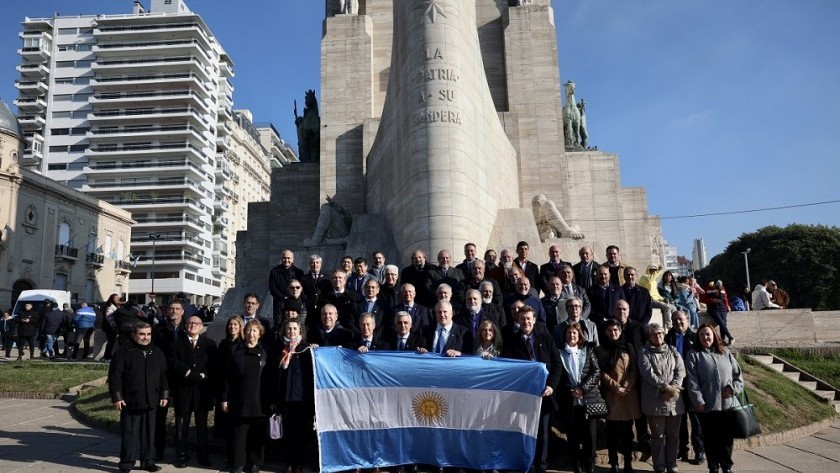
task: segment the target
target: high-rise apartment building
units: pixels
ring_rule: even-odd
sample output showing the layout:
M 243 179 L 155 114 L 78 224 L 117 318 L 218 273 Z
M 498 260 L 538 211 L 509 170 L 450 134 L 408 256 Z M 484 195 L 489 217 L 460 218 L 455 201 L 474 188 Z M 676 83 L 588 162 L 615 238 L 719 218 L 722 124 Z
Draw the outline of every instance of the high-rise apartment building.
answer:
M 693 253 L 692 251 L 693 270 L 698 271 L 704 268 L 708 265 L 704 240 L 701 238 L 694 240 Z
M 131 245 L 138 262 L 131 272 L 132 297 L 143 302 L 154 291 L 159 303 L 180 292 L 191 295 L 194 302 L 209 303 L 221 296 L 235 266 L 228 261 L 236 234 L 228 231 L 237 200 L 267 200 L 270 187 L 270 152 L 257 143 L 248 152 L 258 157 L 248 164 L 255 177 L 246 180 L 233 162 L 245 153 L 236 132 L 240 127 L 233 111 L 233 63 L 200 16 L 190 11 L 182 0 L 152 0 L 148 12 L 137 1 L 131 14 L 26 19 L 23 23 L 19 91 L 17 104 L 24 133 L 32 144 L 23 157 L 22 165 L 130 211 L 137 224 L 132 228 Z

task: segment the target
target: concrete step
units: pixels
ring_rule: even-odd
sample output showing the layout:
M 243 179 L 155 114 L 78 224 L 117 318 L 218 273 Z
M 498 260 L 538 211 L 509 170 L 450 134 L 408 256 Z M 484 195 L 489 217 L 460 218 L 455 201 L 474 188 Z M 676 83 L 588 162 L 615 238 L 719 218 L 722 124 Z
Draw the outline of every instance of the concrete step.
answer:
M 830 390 L 822 390 L 812 389 L 813 392 L 819 396 L 827 400 L 832 402 L 836 402 L 840 403 L 840 401 L 835 401 L 836 394 L 834 391 Z
M 752 358 L 760 362 L 765 365 L 769 365 L 773 364 L 775 358 L 771 355 L 752 355 Z
M 799 384 L 803 386 L 812 391 L 816 391 L 817 389 L 817 382 L 815 381 L 799 381 Z
M 782 372 L 783 375 L 788 378 L 795 382 L 799 382 L 800 374 L 797 370 L 793 372 Z
M 781 373 L 782 372 L 784 372 L 784 365 L 781 363 L 773 363 L 769 365 L 769 367 Z

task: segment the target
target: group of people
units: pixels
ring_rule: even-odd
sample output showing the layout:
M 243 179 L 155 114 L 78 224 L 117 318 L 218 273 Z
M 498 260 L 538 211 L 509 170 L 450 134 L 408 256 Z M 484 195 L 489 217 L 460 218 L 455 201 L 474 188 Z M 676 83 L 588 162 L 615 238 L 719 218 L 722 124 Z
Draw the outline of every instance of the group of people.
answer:
M 34 302 L 26 302 L 21 312 L 13 317 L 11 311 L 4 311 L 0 320 L 0 337 L 6 360 L 11 358 L 13 347 L 17 346 L 17 360 L 23 360 L 28 347 L 29 359 L 35 359 L 35 347 L 38 346 L 42 358 L 53 360 L 60 358 L 73 360 L 78 358 L 80 345 L 85 344 L 80 359 L 86 359 L 91 351 L 91 341 L 96 320 L 96 312 L 82 300 L 77 310 L 72 310 L 69 304 L 65 304 L 60 308 L 48 299 L 41 303 L 41 310 L 36 310 Z M 63 336 L 63 353 L 59 341 Z
M 619 248 L 609 246 L 604 264 L 595 263 L 590 247 L 581 247 L 576 265 L 561 261 L 559 246 L 549 248 L 549 263 L 539 266 L 528 260 L 528 244 L 520 241 L 515 253 L 502 249 L 498 264 L 493 249 L 479 260 L 473 244 L 464 245 L 465 261 L 454 266 L 449 251 L 438 252 L 438 265 L 429 264 L 423 251 L 414 251 L 411 265 L 402 269 L 386 263 L 383 253 L 374 252 L 371 266 L 364 257 L 344 257 L 340 268 L 325 274 L 320 256 L 310 256 L 308 273 L 295 266 L 293 252 L 283 250 L 280 264 L 270 271 L 269 288 L 273 299 L 268 317 L 260 315 L 261 298 L 252 292 L 244 298 L 242 313 L 226 320 L 225 337 L 218 346 L 201 333 L 197 316 L 183 326 L 178 301 L 167 308 L 167 322 L 152 328 L 139 321 L 128 343 L 119 348 L 111 365 L 111 395 L 117 409 L 129 389 L 123 386 L 140 365 L 123 362 L 140 353 L 163 360 L 149 379 L 155 379 L 156 391 L 121 415 L 137 417 L 125 422 L 120 470 L 130 469 L 138 459 L 146 470 L 155 471 L 155 458 L 162 458 L 161 426 L 171 399 L 176 414 L 176 467 L 187 464 L 186 434 L 193 414 L 197 426 L 199 464 L 208 463 L 206 412 L 216 408 L 216 428 L 225 434 L 230 471 L 258 471 L 263 462 L 269 418 L 279 413 L 288 472 L 299 472 L 317 442 L 313 431 L 314 393 L 311 358 L 306 352 L 325 346 L 338 346 L 364 353 L 374 350 L 417 352 L 419 356 L 460 356 L 503 357 L 544 362 L 549 374 L 543 396 L 533 470 L 540 473 L 547 468 L 549 428 L 553 423 L 566 433 L 570 459 L 576 472 L 594 470 L 596 419 L 605 419 L 610 466 L 617 472 L 621 455 L 625 471 L 631 471 L 634 430 L 638 448 L 650 447 L 656 471 L 678 472 L 677 458 L 688 461 L 689 443 L 699 464 L 708 461 L 709 471 L 732 471 L 732 439 L 726 428 L 726 411 L 743 385 L 740 369 L 715 327 L 700 324 L 696 313 L 702 299 L 708 308 L 725 293 L 720 285 L 704 290 L 691 279 L 675 280 L 667 271 L 658 282 L 659 266 L 650 266 L 639 279 L 635 268 L 621 264 Z M 663 325 L 650 322 L 654 306 L 669 314 Z M 196 343 L 186 342 L 196 329 Z

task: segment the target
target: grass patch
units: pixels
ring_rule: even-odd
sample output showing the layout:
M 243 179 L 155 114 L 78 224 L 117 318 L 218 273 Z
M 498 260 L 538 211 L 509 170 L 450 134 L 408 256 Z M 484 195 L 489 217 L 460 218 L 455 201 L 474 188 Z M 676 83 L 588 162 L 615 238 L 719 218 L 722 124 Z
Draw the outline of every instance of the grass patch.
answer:
M 114 407 L 111 401 L 107 385 L 105 385 L 82 392 L 75 403 L 75 408 L 80 417 L 88 424 L 114 431 L 118 428 L 120 416 L 120 413 Z M 170 434 L 174 435 L 174 409 L 170 408 L 167 415 L 167 423 Z M 214 412 L 210 411 L 208 417 L 208 425 L 211 429 L 214 425 Z
M 835 409 L 827 403 L 821 401 L 808 390 L 777 372 L 753 360 L 739 357 L 744 374 L 750 399 L 755 406 L 756 416 L 765 433 L 778 432 L 811 424 L 835 416 Z
M 12 393 L 35 393 L 60 395 L 66 393 L 69 388 L 100 378 L 107 375 L 108 366 L 103 364 L 87 363 L 65 363 L 31 360 L 33 361 L 18 361 L 6 363 L 0 371 L 0 391 Z
M 82 392 L 75 403 L 76 410 L 83 419 L 86 422 L 99 427 L 110 429 L 119 425 L 120 413 L 114 407 L 111 401 L 107 384 Z
M 835 387 L 840 387 L 840 353 L 824 354 L 808 353 L 793 349 L 773 349 L 771 352 L 799 368 Z

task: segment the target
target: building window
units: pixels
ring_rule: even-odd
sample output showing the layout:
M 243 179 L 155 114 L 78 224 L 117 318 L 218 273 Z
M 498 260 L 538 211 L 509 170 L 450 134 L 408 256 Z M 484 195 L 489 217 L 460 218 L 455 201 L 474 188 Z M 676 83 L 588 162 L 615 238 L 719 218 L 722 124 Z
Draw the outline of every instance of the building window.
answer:
M 68 283 L 68 275 L 59 273 L 57 273 L 54 278 L 53 289 L 57 290 L 66 291 Z
M 70 234 L 70 227 L 69 223 L 65 222 L 61 222 L 58 227 L 58 237 L 57 244 L 70 246 L 72 244 Z

